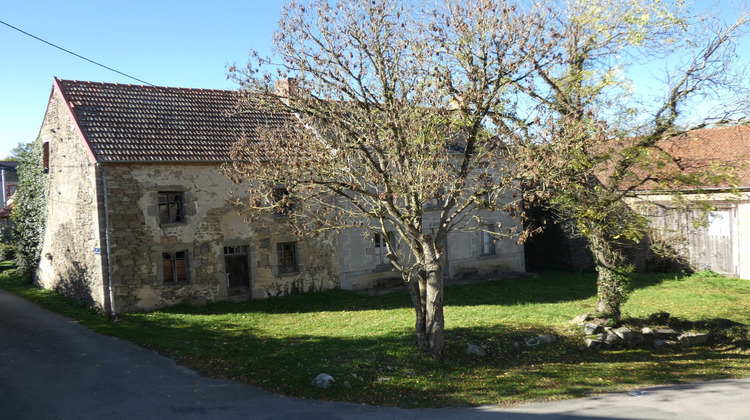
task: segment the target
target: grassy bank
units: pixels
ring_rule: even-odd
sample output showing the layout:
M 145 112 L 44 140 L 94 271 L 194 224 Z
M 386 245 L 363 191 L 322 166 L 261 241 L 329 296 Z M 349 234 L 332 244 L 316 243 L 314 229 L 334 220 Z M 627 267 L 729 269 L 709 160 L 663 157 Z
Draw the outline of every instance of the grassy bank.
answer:
M 575 315 L 591 311 L 595 302 L 595 282 L 592 274 L 546 273 L 535 278 L 498 281 L 446 288 L 446 330 L 448 362 L 434 362 L 413 349 L 414 313 L 406 290 L 374 297 L 343 291 L 334 291 L 236 303 L 218 303 L 200 308 L 181 306 L 150 313 L 120 315 L 116 322 L 108 320 L 53 293 L 31 288 L 16 277 L 0 274 L 0 286 L 73 318 L 97 331 L 125 338 L 159 351 L 200 372 L 254 384 L 276 393 L 302 397 L 410 407 L 474 405 L 576 397 L 604 391 L 655 384 L 750 376 L 750 352 L 745 347 L 750 316 L 750 281 L 726 278 L 706 273 L 686 277 L 671 275 L 642 275 L 635 278 L 633 295 L 623 309 L 630 325 L 642 325 L 649 315 L 662 310 L 683 321 L 705 321 L 723 317 L 744 326 L 713 328 L 710 345 L 686 348 L 583 351 L 580 327 L 568 324 Z M 322 390 L 309 385 L 312 378 L 323 371 L 337 379 L 332 387 Z M 539 334 L 556 334 L 558 341 L 528 348 L 523 339 Z M 468 343 L 486 347 L 488 355 L 480 359 L 463 353 Z

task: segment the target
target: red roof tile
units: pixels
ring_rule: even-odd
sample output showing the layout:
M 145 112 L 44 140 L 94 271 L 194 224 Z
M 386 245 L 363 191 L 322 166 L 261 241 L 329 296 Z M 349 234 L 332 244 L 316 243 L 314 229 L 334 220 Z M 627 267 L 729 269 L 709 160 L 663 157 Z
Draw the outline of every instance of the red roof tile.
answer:
M 262 125 L 281 126 L 293 122 L 292 115 L 268 111 L 258 100 L 248 102 L 241 113 L 236 112 L 240 97 L 237 91 L 193 89 L 57 80 L 60 92 L 73 113 L 83 134 L 88 142 L 97 161 L 106 162 L 224 162 L 230 160 L 230 148 L 243 135 L 257 138 L 256 127 Z
M 0 218 L 5 219 L 7 219 L 11 217 L 13 208 L 14 207 L 14 203 L 10 202 L 12 203 L 8 204 L 5 208 L 0 209 Z
M 683 135 L 663 140 L 657 143 L 657 147 L 673 157 L 675 161 L 666 166 L 657 177 L 669 177 L 679 174 L 703 173 L 714 175 L 725 173 L 730 175 L 702 187 L 703 188 L 750 187 L 750 126 L 745 125 L 696 130 Z M 657 183 L 650 181 L 636 189 L 641 190 L 653 190 Z

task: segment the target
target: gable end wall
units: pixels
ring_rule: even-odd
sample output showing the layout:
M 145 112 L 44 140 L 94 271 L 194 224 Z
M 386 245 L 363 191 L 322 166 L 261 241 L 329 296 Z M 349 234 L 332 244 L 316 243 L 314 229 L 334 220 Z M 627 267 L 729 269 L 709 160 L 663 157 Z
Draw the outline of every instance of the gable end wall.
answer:
M 47 220 L 40 264 L 37 271 L 37 283 L 43 287 L 55 290 L 75 299 L 85 302 L 103 311 L 108 310 L 103 271 L 106 251 L 100 229 L 102 222 L 99 210 L 103 205 L 100 194 L 101 182 L 98 170 L 89 158 L 88 152 L 66 108 L 57 95 L 52 94 L 40 133 L 42 141 L 49 143 L 48 199 Z

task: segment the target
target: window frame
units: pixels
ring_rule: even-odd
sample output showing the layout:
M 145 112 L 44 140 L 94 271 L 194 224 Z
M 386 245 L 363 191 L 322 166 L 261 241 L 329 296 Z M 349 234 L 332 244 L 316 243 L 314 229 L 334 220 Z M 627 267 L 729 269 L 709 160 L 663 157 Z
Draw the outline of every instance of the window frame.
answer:
M 223 255 L 225 256 L 248 255 L 249 251 L 249 246 L 247 245 L 239 245 L 237 246 L 224 246 L 224 251 Z
M 185 193 L 182 191 L 159 191 L 158 194 L 157 201 L 159 220 L 161 225 L 166 225 L 183 224 L 187 223 L 185 211 Z M 172 212 L 172 206 L 176 206 L 177 210 L 173 216 Z M 173 201 L 176 196 L 177 199 Z
M 298 242 L 281 242 L 276 244 L 277 260 L 277 274 L 291 274 L 299 272 L 299 254 L 297 246 Z
M 50 142 L 48 141 L 44 141 L 42 147 L 42 167 L 45 173 L 48 173 L 50 168 Z
M 373 232 L 374 258 L 377 266 L 382 266 L 391 265 L 391 260 L 387 258 L 387 254 L 391 251 L 389 244 L 393 244 L 395 236 L 394 232 L 388 231 L 387 233 L 386 231 L 387 241 L 383 234 L 379 232 Z M 384 250 L 385 247 L 385 253 Z
M 186 282 L 190 280 L 189 265 L 189 252 L 186 250 L 179 250 L 175 251 L 162 251 L 162 276 L 164 284 L 174 284 Z M 182 261 L 182 277 L 180 270 L 179 261 Z M 169 264 L 169 270 L 167 270 L 167 264 Z
M 279 218 L 284 218 L 289 217 L 289 214 L 294 211 L 295 207 L 294 204 L 289 197 L 291 192 L 285 187 L 275 187 L 272 191 L 272 199 L 274 205 L 279 202 L 283 200 L 288 200 L 281 208 L 274 207 L 274 217 Z
M 495 236 L 491 233 L 495 231 L 493 229 L 493 225 L 487 225 L 480 231 L 479 242 L 479 246 L 480 256 L 491 256 L 496 255 L 497 250 Z

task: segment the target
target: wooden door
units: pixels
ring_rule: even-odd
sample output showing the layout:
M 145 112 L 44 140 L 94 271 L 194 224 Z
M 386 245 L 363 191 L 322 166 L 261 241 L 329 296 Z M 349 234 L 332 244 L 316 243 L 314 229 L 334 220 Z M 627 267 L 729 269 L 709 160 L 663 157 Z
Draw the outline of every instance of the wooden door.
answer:
M 225 266 L 228 282 L 228 296 L 250 295 L 250 278 L 248 246 L 237 246 L 235 247 L 224 247 Z

